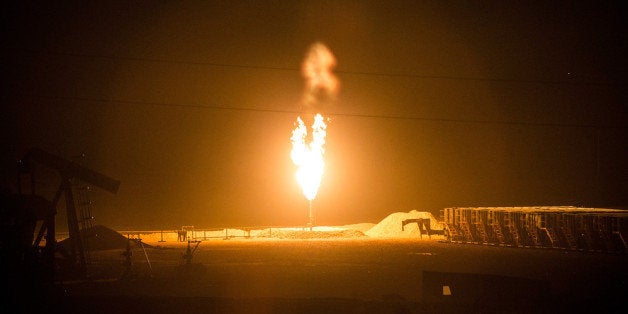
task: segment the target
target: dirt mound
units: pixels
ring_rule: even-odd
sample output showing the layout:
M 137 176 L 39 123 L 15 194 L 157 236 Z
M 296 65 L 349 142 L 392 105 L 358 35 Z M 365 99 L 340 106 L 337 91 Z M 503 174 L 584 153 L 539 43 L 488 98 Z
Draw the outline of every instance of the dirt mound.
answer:
M 421 234 L 418 225 L 414 223 L 406 225 L 402 231 L 402 222 L 407 219 L 430 219 L 430 228 L 433 230 L 442 230 L 442 226 L 430 212 L 420 212 L 416 210 L 413 210 L 409 212 L 398 212 L 391 214 L 385 218 L 379 223 L 366 232 L 369 237 L 378 238 L 418 238 Z
M 360 231 L 354 230 L 342 230 L 320 231 L 315 230 L 311 231 L 293 230 L 273 230 L 272 235 L 273 238 L 286 239 L 323 239 L 346 238 L 356 238 L 363 237 L 366 235 Z
M 339 228 L 351 230 L 356 230 L 364 233 L 374 227 L 376 225 L 373 223 L 359 223 L 358 224 L 344 225 Z
M 79 232 L 83 240 L 83 245 L 86 250 L 98 250 L 121 249 L 125 249 L 128 241 L 127 237 L 109 228 L 102 225 L 97 225 L 90 228 L 83 229 Z M 61 247 L 68 247 L 70 239 L 68 238 L 58 243 Z M 137 242 L 132 238 L 132 245 L 137 245 Z M 144 242 L 143 246 L 148 246 Z

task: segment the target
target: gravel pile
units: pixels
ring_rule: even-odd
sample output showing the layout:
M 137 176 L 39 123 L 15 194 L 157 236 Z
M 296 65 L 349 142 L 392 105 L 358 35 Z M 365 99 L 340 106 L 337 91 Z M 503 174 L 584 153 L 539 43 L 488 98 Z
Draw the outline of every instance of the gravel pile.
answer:
M 443 230 L 442 226 L 430 212 L 421 212 L 416 210 L 412 210 L 408 212 L 398 212 L 390 214 L 379 223 L 366 232 L 366 235 L 373 238 L 419 238 L 421 235 L 418 225 L 415 223 L 408 224 L 402 229 L 402 222 L 407 219 L 430 219 L 430 228 L 433 230 Z
M 126 248 L 128 240 L 125 236 L 109 228 L 102 225 L 97 225 L 90 228 L 83 229 L 79 232 L 84 240 L 83 245 L 86 250 L 99 250 L 122 249 Z M 70 239 L 67 238 L 57 243 L 60 247 L 69 247 L 70 243 L 69 244 Z M 132 245 L 137 245 L 136 241 L 132 239 Z M 145 242 L 143 246 L 148 246 Z
M 364 233 L 357 230 L 343 230 L 321 231 L 315 231 L 290 230 L 286 230 L 278 229 L 272 231 L 272 237 L 282 239 L 321 239 L 344 238 L 356 238 L 365 237 Z

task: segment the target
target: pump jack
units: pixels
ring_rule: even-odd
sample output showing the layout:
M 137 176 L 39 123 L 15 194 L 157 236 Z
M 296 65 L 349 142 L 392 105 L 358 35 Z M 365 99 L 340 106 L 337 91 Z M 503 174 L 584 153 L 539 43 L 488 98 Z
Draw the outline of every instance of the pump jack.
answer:
M 79 226 L 72 187 L 71 180 L 76 179 L 103 189 L 114 194 L 118 191 L 120 181 L 116 180 L 68 160 L 37 148 L 31 148 L 18 163 L 18 193 L 17 200 L 37 200 L 39 205 L 28 208 L 17 208 L 16 211 L 23 211 L 27 210 L 36 214 L 20 214 L 28 217 L 24 223 L 29 228 L 18 236 L 28 237 L 28 231 L 32 240 L 37 222 L 42 221 L 36 237 L 32 243 L 32 248 L 38 251 L 41 240 L 45 233 L 46 244 L 42 255 L 44 263 L 51 267 L 54 262 L 54 255 L 57 250 L 57 242 L 55 236 L 55 216 L 57 212 L 56 207 L 62 196 L 65 196 L 70 246 L 66 248 L 71 266 L 78 266 L 79 270 L 84 270 L 86 261 L 84 247 L 79 231 Z M 35 184 L 35 164 L 39 164 L 57 171 L 61 178 L 61 182 L 51 202 L 40 196 L 36 195 Z M 30 195 L 22 194 L 22 175 L 30 175 Z M 22 205 L 27 202 L 21 201 Z

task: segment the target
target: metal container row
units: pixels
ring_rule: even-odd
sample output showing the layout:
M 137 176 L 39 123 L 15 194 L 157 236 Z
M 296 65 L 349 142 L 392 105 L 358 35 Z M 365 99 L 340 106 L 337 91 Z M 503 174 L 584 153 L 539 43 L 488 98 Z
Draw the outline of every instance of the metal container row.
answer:
M 485 207 L 445 208 L 442 212 L 446 238 L 448 242 L 471 243 L 517 247 L 548 248 L 584 251 L 606 252 L 619 253 L 628 252 L 626 241 L 628 234 L 628 211 L 613 209 L 587 208 L 556 206 L 549 207 Z

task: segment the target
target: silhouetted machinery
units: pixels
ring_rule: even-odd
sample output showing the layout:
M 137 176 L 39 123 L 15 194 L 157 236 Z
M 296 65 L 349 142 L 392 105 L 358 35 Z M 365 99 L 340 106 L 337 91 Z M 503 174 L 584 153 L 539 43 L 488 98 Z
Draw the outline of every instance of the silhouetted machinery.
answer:
M 81 238 L 74 195 L 72 189 L 72 180 L 78 180 L 115 194 L 119 188 L 120 182 L 78 164 L 37 148 L 33 148 L 26 153 L 18 163 L 18 174 L 17 194 L 3 193 L 1 207 L 2 215 L 1 219 L 2 231 L 0 246 L 2 253 L 3 265 L 30 273 L 29 266 L 36 265 L 38 270 L 52 277 L 55 264 L 55 255 L 60 249 L 57 245 L 55 233 L 55 217 L 57 213 L 56 207 L 62 196 L 66 199 L 67 223 L 69 234 L 69 246 L 63 248 L 63 253 L 67 257 L 68 265 L 74 266 L 81 271 L 85 268 L 85 253 L 84 244 Z M 35 193 L 35 175 L 36 163 L 56 171 L 61 179 L 59 186 L 51 201 Z M 23 177 L 30 177 L 30 191 L 23 191 Z M 40 246 L 45 237 L 45 246 Z

